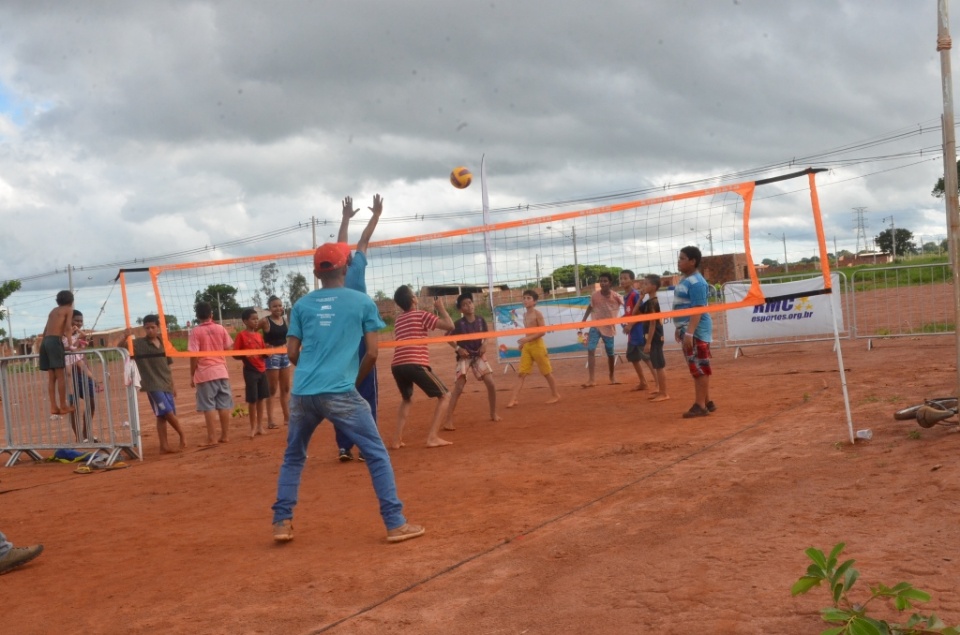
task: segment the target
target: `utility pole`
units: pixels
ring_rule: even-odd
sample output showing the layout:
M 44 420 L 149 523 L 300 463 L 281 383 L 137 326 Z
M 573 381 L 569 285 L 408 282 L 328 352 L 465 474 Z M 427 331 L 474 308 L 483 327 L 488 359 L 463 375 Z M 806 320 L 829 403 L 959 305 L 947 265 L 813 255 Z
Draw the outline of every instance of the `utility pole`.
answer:
M 219 292 L 216 292 L 217 302 L 217 308 L 218 312 L 219 322 L 222 326 L 223 319 L 222 318 L 222 307 L 220 299 L 220 295 Z
M 784 272 L 789 274 L 789 265 L 787 259 L 787 249 L 785 235 L 785 231 L 782 235 L 782 239 L 784 251 Z M 774 233 L 766 232 L 771 236 L 775 237 Z
M 576 291 L 576 296 L 580 297 L 580 284 L 579 269 L 577 253 L 576 231 L 574 226 L 572 229 L 572 237 L 574 261 L 574 265 L 575 267 L 574 272 Z
M 895 225 L 893 216 L 888 217 L 882 218 L 882 222 L 890 221 L 891 225 L 891 240 L 893 260 L 895 261 L 897 256 L 896 243 Z
M 955 325 L 960 325 L 960 198 L 958 194 L 957 166 L 952 78 L 950 51 L 952 45 L 949 27 L 948 0 L 938 0 L 938 22 L 937 49 L 940 54 L 943 107 L 942 129 L 943 133 L 944 187 L 945 195 L 949 250 L 953 282 Z M 955 328 L 955 344 L 957 371 L 957 390 L 954 394 L 960 397 L 960 328 Z
M 314 251 L 317 249 L 316 228 L 316 217 L 311 215 L 312 239 L 312 243 Z M 316 291 L 319 287 L 319 281 L 315 275 L 311 277 L 313 277 L 313 287 Z
M 839 268 L 839 258 L 840 260 L 839 252 L 837 247 L 836 236 L 834 236 L 833 239 L 834 246 L 834 250 L 835 266 Z
M 539 258 L 539 254 L 535 254 L 536 279 L 535 287 L 539 287 L 541 278 L 540 271 Z
M 868 207 L 854 207 L 855 215 L 856 247 L 855 256 L 860 254 L 860 238 L 863 237 L 863 246 L 865 250 L 867 246 L 867 240 L 866 236 L 864 214 L 867 208 Z
M 72 294 L 74 293 L 73 274 L 73 269 L 72 265 L 68 264 L 67 266 L 68 282 L 68 286 L 69 290 Z

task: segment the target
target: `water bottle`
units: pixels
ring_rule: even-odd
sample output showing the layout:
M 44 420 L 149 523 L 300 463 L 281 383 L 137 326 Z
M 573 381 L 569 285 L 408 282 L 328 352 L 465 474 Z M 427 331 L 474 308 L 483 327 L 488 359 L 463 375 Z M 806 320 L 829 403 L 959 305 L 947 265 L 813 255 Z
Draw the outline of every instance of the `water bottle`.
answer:
M 864 440 L 872 440 L 872 429 L 862 429 L 856 431 L 856 438 Z

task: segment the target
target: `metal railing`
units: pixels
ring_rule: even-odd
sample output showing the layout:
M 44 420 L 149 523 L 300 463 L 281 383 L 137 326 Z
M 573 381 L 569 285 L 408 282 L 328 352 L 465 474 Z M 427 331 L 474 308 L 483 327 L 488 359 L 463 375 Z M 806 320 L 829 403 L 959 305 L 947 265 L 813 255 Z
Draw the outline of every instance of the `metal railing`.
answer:
M 914 337 L 954 333 L 955 325 L 950 264 L 940 264 L 914 265 L 858 270 L 851 276 L 851 286 L 853 293 L 852 333 L 855 338 L 867 340 L 870 349 L 873 339 L 896 337 Z
M 45 459 L 42 453 L 64 448 L 90 452 L 87 464 L 101 457 L 107 466 L 112 465 L 123 452 L 133 459 L 143 458 L 136 388 L 125 384 L 124 370 L 128 355 L 123 349 L 94 349 L 67 354 L 67 365 L 63 373 L 68 404 L 75 409 L 71 414 L 53 415 L 48 393 L 49 371 L 41 371 L 35 366 L 36 355 L 0 358 L 0 393 L 3 435 L 0 439 L 0 454 L 10 453 L 6 467 L 14 466 L 24 454 L 37 461 Z

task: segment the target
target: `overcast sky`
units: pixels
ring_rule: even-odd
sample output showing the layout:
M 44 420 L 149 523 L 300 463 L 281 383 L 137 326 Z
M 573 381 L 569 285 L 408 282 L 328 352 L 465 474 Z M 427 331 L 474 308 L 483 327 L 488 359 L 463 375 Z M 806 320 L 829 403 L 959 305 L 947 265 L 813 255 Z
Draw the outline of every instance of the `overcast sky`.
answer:
M 454 190 L 447 181 L 450 168 L 464 164 L 477 171 L 485 153 L 492 208 L 588 197 L 696 180 L 800 160 L 796 165 L 832 168 L 818 179 L 829 239 L 836 237 L 840 248 L 854 249 L 854 207 L 866 207 L 867 235 L 871 238 L 891 222 L 928 237 L 946 234 L 943 203 L 929 194 L 942 169 L 940 65 L 936 45 L 936 0 L 808 0 L 802 3 L 753 0 L 547 2 L 542 0 L 459 3 L 419 0 L 381 1 L 79 2 L 5 0 L 0 5 L 0 279 L 28 278 L 74 266 L 86 267 L 192 250 L 309 223 L 311 215 L 337 224 L 342 196 L 351 195 L 365 207 L 375 191 L 387 199 L 380 239 L 479 223 L 480 189 Z M 809 254 L 809 223 L 794 220 L 757 190 L 754 259 L 783 257 L 782 232 L 794 259 Z M 277 237 L 175 258 L 184 261 L 309 248 L 309 228 Z M 66 287 L 60 274 L 28 281 L 29 289 Z M 78 277 L 93 285 L 113 280 L 116 266 Z M 898 136 L 902 139 L 839 153 L 834 150 Z M 388 221 L 415 215 L 427 217 L 418 223 Z M 790 171 L 784 165 L 751 179 Z M 17 314 L 16 294 L 7 301 Z

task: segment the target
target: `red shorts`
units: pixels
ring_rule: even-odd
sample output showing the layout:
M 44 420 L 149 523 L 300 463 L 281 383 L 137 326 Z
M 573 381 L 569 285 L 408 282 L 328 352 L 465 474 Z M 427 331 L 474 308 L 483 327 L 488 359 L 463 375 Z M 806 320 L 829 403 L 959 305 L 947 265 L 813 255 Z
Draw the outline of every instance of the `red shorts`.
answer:
M 712 374 L 710 362 L 711 353 L 710 350 L 710 343 L 694 338 L 692 348 L 684 347 L 683 351 L 691 374 L 694 379 Z

